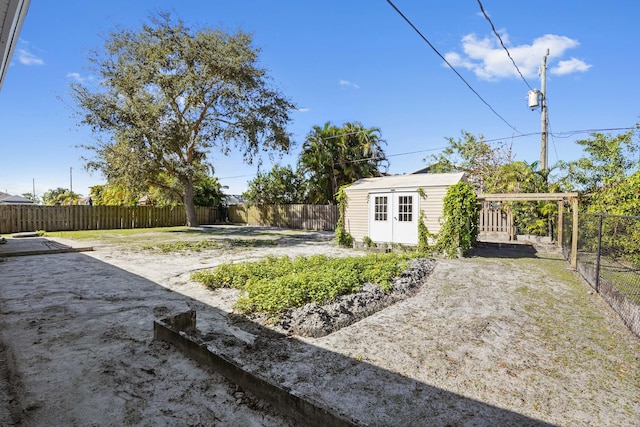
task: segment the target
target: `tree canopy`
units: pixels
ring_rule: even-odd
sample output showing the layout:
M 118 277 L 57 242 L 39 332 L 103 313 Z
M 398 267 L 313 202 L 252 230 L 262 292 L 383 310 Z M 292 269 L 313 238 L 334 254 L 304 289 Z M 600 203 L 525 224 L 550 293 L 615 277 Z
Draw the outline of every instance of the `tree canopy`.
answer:
M 338 190 L 342 185 L 349 184 L 361 178 L 381 176 L 380 167 L 388 162 L 382 147 L 385 142 L 381 137 L 380 128 L 366 128 L 359 122 L 347 122 L 341 128 L 326 122 L 322 127 L 315 125 L 306 137 L 298 163 L 298 170 L 306 177 L 308 184 L 308 202 L 319 204 L 335 203 Z
M 574 161 L 561 163 L 561 167 L 566 170 L 566 175 L 563 179 L 565 185 L 574 190 L 589 193 L 596 191 L 604 186 L 612 185 L 640 169 L 640 143 L 633 138 L 634 132 L 630 131 L 616 136 L 607 135 L 600 133 L 592 133 L 590 139 L 576 141 L 577 144 L 582 146 L 586 155 Z
M 142 195 L 134 192 L 128 187 L 122 185 L 108 184 L 101 184 L 90 187 L 90 196 L 94 205 L 99 206 L 135 206 Z
M 234 148 L 241 150 L 245 161 L 251 164 L 261 151 L 288 150 L 292 143 L 285 127 L 295 106 L 272 86 L 266 70 L 259 66 L 259 49 L 253 46 L 251 35 L 239 30 L 231 34 L 220 30 L 208 28 L 193 30 L 180 20 L 174 20 L 164 12 L 152 17 L 149 23 L 136 30 L 120 29 L 110 32 L 102 49 L 93 52 L 89 58 L 91 71 L 99 75 L 100 86 L 90 87 L 77 83 L 71 85 L 72 95 L 81 112 L 80 124 L 89 126 L 97 137 L 96 144 L 85 147 L 93 151 L 94 156 L 87 164 L 88 168 L 101 171 L 110 183 L 124 185 L 135 190 L 148 185 L 166 189 L 180 196 L 185 206 L 187 225 L 197 225 L 194 204 L 194 178 L 208 167 L 207 154 L 213 148 L 227 154 Z
M 588 202 L 587 212 L 592 213 L 601 213 L 617 215 L 623 215 L 638 216 L 640 213 L 640 169 L 633 174 L 627 177 L 621 179 L 613 185 L 605 187 L 594 193 Z
M 455 139 L 451 137 L 447 138 L 448 146 L 441 153 L 427 157 L 423 160 L 431 162 L 430 173 L 444 173 L 458 171 L 466 172 L 470 183 L 474 186 L 476 191 L 486 191 L 486 180 L 495 174 L 498 168 L 513 161 L 512 157 L 511 148 L 502 142 L 496 142 L 492 145 L 486 142 L 483 135 L 476 136 L 467 131 L 461 131 L 461 137 Z
M 304 178 L 288 165 L 283 167 L 279 165 L 274 165 L 272 169 L 267 173 L 258 172 L 257 176 L 248 183 L 248 190 L 242 194 L 250 204 L 286 204 L 305 203 L 306 199 Z
M 55 189 L 51 189 L 44 193 L 42 198 L 43 204 L 52 206 L 55 205 L 70 205 L 77 204 L 79 200 L 82 196 L 65 188 L 59 187 Z

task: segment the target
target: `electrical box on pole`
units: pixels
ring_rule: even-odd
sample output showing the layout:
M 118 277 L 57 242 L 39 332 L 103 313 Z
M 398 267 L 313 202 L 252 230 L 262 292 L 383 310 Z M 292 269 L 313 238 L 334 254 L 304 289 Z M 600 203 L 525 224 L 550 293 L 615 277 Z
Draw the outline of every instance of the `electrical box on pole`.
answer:
M 532 90 L 528 92 L 528 108 L 532 109 L 532 110 L 536 108 L 540 105 L 539 102 L 539 94 L 541 93 L 537 90 Z

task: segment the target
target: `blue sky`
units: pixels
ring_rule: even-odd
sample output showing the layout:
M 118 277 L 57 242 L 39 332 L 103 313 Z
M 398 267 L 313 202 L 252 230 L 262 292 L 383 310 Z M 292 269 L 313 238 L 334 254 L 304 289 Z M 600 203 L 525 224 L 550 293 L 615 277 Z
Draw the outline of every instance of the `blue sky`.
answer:
M 260 60 L 280 90 L 298 106 L 289 129 L 298 143 L 291 153 L 277 160 L 282 164 L 295 164 L 301 143 L 313 125 L 359 121 L 366 127 L 380 127 L 392 174 L 408 173 L 425 165 L 424 158 L 445 148 L 447 137 L 458 137 L 462 130 L 511 144 L 517 160 L 534 161 L 540 158 L 540 135 L 519 136 L 540 131 L 540 112 L 527 109 L 527 87 L 499 43 L 476 0 L 438 1 L 397 0 L 393 1 L 430 42 L 513 129 L 494 114 L 444 63 L 385 0 L 316 1 L 274 0 L 199 1 L 187 0 L 130 1 L 32 0 L 0 97 L 0 190 L 15 194 L 31 192 L 33 180 L 39 197 L 50 188 L 69 187 L 71 167 L 74 191 L 88 196 L 90 186 L 105 182 L 99 174 L 85 172 L 82 157 L 89 154 L 76 146 L 93 142 L 89 130 L 77 126 L 68 84 L 97 78 L 86 70 L 88 50 L 101 46 L 105 34 L 116 26 L 137 27 L 156 11 L 170 11 L 193 27 L 207 26 L 232 30 L 239 28 L 254 35 L 254 44 L 262 49 Z M 558 1 L 517 2 L 502 0 L 485 0 L 481 2 L 527 81 L 533 88 L 540 89 L 538 69 L 545 51 L 549 49 L 547 92 L 550 119 L 549 164 L 582 156 L 575 141 L 589 136 L 573 131 L 633 127 L 640 116 L 639 52 L 640 28 L 640 3 L 633 0 L 612 0 L 608 2 Z M 231 194 L 241 193 L 257 171 L 256 165 L 244 165 L 239 152 L 226 156 L 214 150 L 210 156 L 218 176 Z M 268 170 L 273 163 L 267 156 L 261 169 Z

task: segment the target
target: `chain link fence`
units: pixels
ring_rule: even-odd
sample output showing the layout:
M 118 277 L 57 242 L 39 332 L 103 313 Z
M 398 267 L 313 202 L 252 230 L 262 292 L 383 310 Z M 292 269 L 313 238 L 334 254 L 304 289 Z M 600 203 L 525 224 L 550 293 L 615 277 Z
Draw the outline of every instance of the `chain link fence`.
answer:
M 640 336 L 640 217 L 634 216 L 622 216 L 598 214 L 580 214 L 578 222 L 578 270 L 594 289 L 603 296 L 621 316 L 625 322 L 636 334 Z M 565 256 L 570 256 L 572 231 L 572 215 L 564 215 L 563 245 Z

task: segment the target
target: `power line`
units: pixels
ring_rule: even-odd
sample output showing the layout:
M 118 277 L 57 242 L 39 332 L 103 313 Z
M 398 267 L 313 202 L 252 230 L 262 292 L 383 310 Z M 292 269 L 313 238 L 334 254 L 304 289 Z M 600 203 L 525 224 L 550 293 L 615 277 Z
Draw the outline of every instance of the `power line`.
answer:
M 550 133 L 549 134 L 556 138 L 568 138 L 575 135 L 583 133 L 612 132 L 610 131 L 627 131 L 637 129 L 639 128 L 636 126 L 632 127 L 602 128 L 583 129 Z M 449 147 L 438 147 L 428 149 L 406 152 L 390 154 L 386 155 L 384 159 L 380 157 L 373 157 L 349 161 L 346 163 L 354 163 L 363 161 L 378 160 L 383 160 L 389 158 L 435 151 L 443 150 Z M 541 134 L 541 132 L 533 132 L 524 134 L 508 136 L 500 138 L 484 139 L 483 142 L 487 143 L 531 136 L 536 136 Z M 218 179 L 231 179 L 257 176 L 257 172 L 256 174 L 241 175 L 225 177 L 218 177 Z M 558 156 L 557 151 L 555 156 Z
M 225 177 L 218 177 L 219 180 L 226 179 L 233 179 L 249 177 L 253 177 L 257 175 L 257 173 L 255 173 L 253 174 L 241 175 Z
M 372 157 L 354 160 L 347 161 L 346 163 L 356 163 L 365 161 L 378 160 L 386 160 L 390 157 L 394 157 L 415 154 L 443 150 L 448 147 L 439 147 L 435 148 L 414 151 L 401 153 L 389 154 L 382 157 L 376 156 L 378 157 Z
M 447 65 L 465 84 L 492 112 L 511 128 L 518 133 L 520 134 L 522 133 L 507 121 L 473 88 L 464 78 L 444 57 L 433 45 L 417 28 L 395 5 L 391 0 L 386 0 L 394 9 L 412 28 L 431 48 Z
M 569 138 L 578 134 L 585 133 L 597 133 L 601 132 L 622 131 L 627 131 L 637 129 L 637 127 L 620 127 L 618 128 L 608 128 L 592 129 L 576 130 L 559 132 L 553 133 L 553 136 L 560 138 Z
M 530 90 L 534 90 L 527 81 L 517 65 L 511 55 L 509 51 L 505 45 L 501 37 L 497 31 L 493 23 L 488 15 L 485 10 L 480 0 L 477 0 L 481 10 L 485 18 L 489 22 L 494 33 L 500 42 L 514 66 L 521 77 Z

